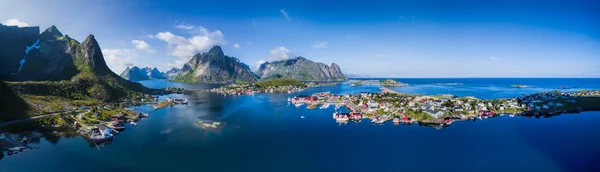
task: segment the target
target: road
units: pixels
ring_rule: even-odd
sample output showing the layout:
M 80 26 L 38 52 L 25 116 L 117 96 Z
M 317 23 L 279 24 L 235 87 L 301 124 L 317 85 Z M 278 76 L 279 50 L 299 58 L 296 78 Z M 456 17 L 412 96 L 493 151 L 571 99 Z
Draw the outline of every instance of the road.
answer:
M 71 111 L 67 111 L 51 113 L 27 118 L 16 120 L 0 123 L 0 127 L 7 125 L 8 125 L 20 122 L 31 120 L 37 119 L 50 116 L 62 114 L 60 113 L 71 113 L 75 112 L 79 113 L 84 111 L 80 110 L 73 110 Z

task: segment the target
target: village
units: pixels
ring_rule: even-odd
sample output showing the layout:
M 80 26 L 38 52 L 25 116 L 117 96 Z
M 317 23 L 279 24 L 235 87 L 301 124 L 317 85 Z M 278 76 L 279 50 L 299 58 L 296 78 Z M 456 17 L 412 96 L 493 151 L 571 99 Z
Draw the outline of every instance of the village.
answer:
M 386 88 L 382 88 L 382 92 L 372 93 L 364 92 L 352 95 L 337 95 L 326 92 L 318 93 L 311 95 L 300 95 L 288 100 L 297 107 L 305 105 L 310 109 L 320 106 L 323 110 L 334 104 L 336 112 L 332 114 L 334 119 L 339 122 L 358 121 L 368 117 L 372 123 L 381 124 L 391 120 L 395 124 L 416 122 L 430 124 L 449 125 L 457 121 L 480 119 L 508 115 L 512 118 L 516 115 L 525 116 L 557 115 L 563 113 L 580 112 L 584 110 L 597 110 L 600 106 L 600 91 L 583 91 L 568 93 L 555 91 L 551 92 L 544 92 L 512 98 L 507 98 L 488 100 L 483 100 L 472 97 L 456 97 L 452 95 L 439 95 L 433 96 L 402 94 Z M 343 105 L 349 112 L 343 114 L 340 109 Z
M 282 79 L 273 79 L 259 82 L 255 83 L 239 84 L 232 84 L 209 90 L 211 92 L 219 93 L 225 95 L 249 95 L 261 93 L 290 93 L 299 92 L 307 89 L 313 87 L 324 86 L 328 86 L 338 84 L 337 82 L 317 83 L 313 82 L 309 82 L 305 83 L 294 79 L 280 78 Z

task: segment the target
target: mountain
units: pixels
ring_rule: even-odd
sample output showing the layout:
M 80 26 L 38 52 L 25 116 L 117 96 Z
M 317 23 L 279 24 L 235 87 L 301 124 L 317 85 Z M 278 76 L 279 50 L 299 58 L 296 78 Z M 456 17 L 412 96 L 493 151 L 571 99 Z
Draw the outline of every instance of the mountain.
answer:
M 220 46 L 214 46 L 207 52 L 203 53 L 199 53 L 193 56 L 172 79 L 174 81 L 192 83 L 227 83 L 250 82 L 256 82 L 257 78 L 251 71 L 249 67 L 236 58 L 225 55 Z
M 55 26 L 51 26 L 43 32 L 39 34 L 39 27 L 27 27 L 21 28 L 17 27 L 0 25 L 0 65 L 3 66 L 0 75 L 0 80 L 5 81 L 7 86 L 20 95 L 33 96 L 54 97 L 71 100 L 89 100 L 114 101 L 153 91 L 137 83 L 131 82 L 120 77 L 108 68 L 105 61 L 100 47 L 94 36 L 90 35 L 81 43 L 67 35 L 63 35 Z
M 340 68 L 337 64 L 333 63 L 329 66 L 323 63 L 311 61 L 303 57 L 298 57 L 286 60 L 270 62 L 263 63 L 255 73 L 262 79 L 283 78 L 290 78 L 299 80 L 304 81 L 344 81 L 348 78 L 342 73 Z
M 161 72 L 156 68 L 148 68 L 150 67 L 141 68 L 135 66 L 131 67 L 127 67 L 120 75 L 122 77 L 128 80 L 133 81 L 147 80 L 156 79 L 167 79 L 167 75 L 165 73 Z
M 172 78 L 173 77 L 180 71 L 180 69 L 174 68 L 173 68 L 172 69 L 166 72 L 165 73 L 168 78 Z

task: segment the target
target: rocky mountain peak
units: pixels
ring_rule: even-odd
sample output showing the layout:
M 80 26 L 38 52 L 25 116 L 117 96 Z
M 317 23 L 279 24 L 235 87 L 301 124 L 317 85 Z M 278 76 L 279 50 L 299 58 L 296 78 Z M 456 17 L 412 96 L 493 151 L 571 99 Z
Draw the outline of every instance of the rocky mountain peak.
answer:
M 63 36 L 63 34 L 59 31 L 55 25 L 53 25 L 51 26 L 44 31 L 47 32 L 55 34 L 53 35 Z
M 98 71 L 110 71 L 110 70 L 107 66 L 102 54 L 101 49 L 98 43 L 94 37 L 95 36 L 90 34 L 82 43 L 81 46 L 81 51 L 82 57 L 79 58 L 84 61 L 86 65 L 92 67 Z
M 218 56 L 218 57 L 222 57 L 225 56 L 223 51 L 221 47 L 217 45 L 213 47 L 207 52 L 210 54 L 214 54 Z
M 339 66 L 334 63 L 329 66 L 323 63 L 318 62 L 314 62 L 305 58 L 301 56 L 292 59 L 263 63 L 255 73 L 262 79 L 281 78 L 291 78 L 300 80 L 305 81 L 342 81 L 347 80 L 347 76 L 346 78 L 341 71 Z
M 53 25 L 51 26 L 45 30 L 40 34 L 40 38 L 44 40 L 51 40 L 55 39 L 59 37 L 61 37 L 64 35 L 56 28 L 57 27 Z

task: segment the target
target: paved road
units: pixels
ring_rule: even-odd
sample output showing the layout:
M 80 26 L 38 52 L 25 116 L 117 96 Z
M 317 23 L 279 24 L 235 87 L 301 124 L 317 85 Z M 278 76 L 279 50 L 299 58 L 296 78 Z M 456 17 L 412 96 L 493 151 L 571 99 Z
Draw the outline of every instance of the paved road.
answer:
M 37 116 L 32 117 L 28 118 L 22 119 L 11 121 L 0 123 L 0 127 L 3 126 L 16 123 L 30 120 L 37 119 L 50 116 L 57 115 L 61 114 L 62 113 L 82 112 L 84 111 L 78 110 L 74 110 L 72 111 L 66 111 L 53 113 Z

